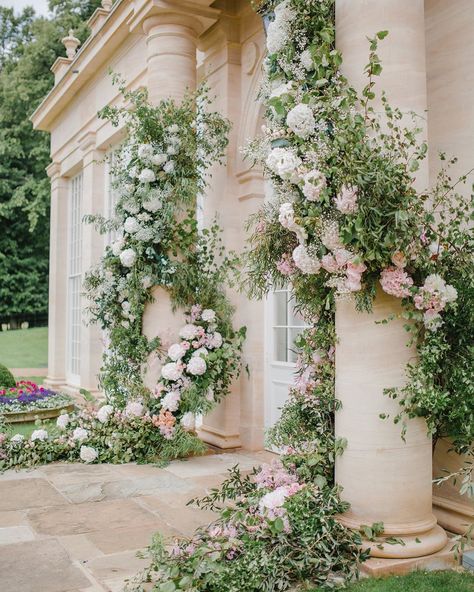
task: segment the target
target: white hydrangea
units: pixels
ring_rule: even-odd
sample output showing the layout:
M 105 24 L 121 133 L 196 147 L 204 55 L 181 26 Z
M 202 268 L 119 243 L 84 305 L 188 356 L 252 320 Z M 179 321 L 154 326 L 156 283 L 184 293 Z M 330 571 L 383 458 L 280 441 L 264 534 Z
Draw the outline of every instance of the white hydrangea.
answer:
M 286 148 L 277 147 L 277 148 L 272 149 L 266 160 L 267 167 L 273 172 L 285 180 L 289 180 L 294 177 L 297 169 L 302 163 L 301 159 L 291 150 Z
M 306 139 L 314 132 L 315 124 L 315 118 L 312 109 L 307 105 L 302 102 L 291 109 L 287 114 L 286 123 L 290 130 L 302 139 Z
M 127 417 L 140 417 L 144 415 L 145 409 L 143 403 L 140 401 L 129 401 L 126 406 L 124 412 Z
M 304 68 L 308 71 L 310 71 L 314 70 L 314 63 L 312 55 L 309 49 L 305 49 L 300 55 L 300 62 Z
M 157 153 L 152 155 L 150 160 L 153 164 L 157 166 L 161 166 L 165 163 L 166 163 L 168 159 L 168 155 L 165 153 Z
M 162 367 L 161 372 L 161 376 L 165 379 L 171 381 L 177 381 L 182 375 L 182 367 L 175 362 L 169 362 Z
M 98 453 L 96 449 L 92 447 L 86 446 L 81 446 L 80 451 L 80 456 L 81 460 L 87 463 L 90 463 L 94 461 L 98 458 Z
M 15 434 L 15 435 L 11 437 L 10 441 L 15 444 L 19 444 L 23 442 L 25 439 L 24 435 L 20 434 Z
M 290 38 L 290 26 L 295 14 L 286 0 L 276 6 L 274 11 L 275 17 L 273 21 L 269 25 L 267 31 L 267 49 L 270 54 L 276 53 L 282 50 L 288 42 Z
M 161 400 L 161 405 L 162 409 L 167 410 L 171 412 L 174 412 L 178 410 L 179 404 L 181 397 L 179 391 L 174 390 L 165 394 Z
M 196 338 L 200 332 L 200 331 L 199 327 L 193 324 L 188 324 L 181 328 L 179 332 L 179 336 L 183 339 L 188 340 L 192 340 Z
M 70 417 L 69 414 L 65 413 L 66 414 L 61 414 L 57 419 L 56 423 L 57 427 L 61 429 L 65 429 L 68 425 L 70 421 Z
M 186 368 L 187 373 L 198 376 L 202 375 L 206 372 L 207 368 L 206 361 L 202 357 L 198 356 L 193 356 L 189 361 Z
M 195 414 L 191 412 L 187 412 L 183 414 L 183 415 L 180 422 L 183 428 L 187 431 L 192 431 L 195 429 L 195 425 L 196 421 L 195 418 Z
M 127 217 L 124 223 L 124 228 L 125 232 L 131 234 L 135 233 L 139 231 L 141 227 L 139 223 L 136 218 L 132 217 Z
M 223 339 L 221 334 L 218 332 L 214 332 L 208 339 L 207 343 L 209 348 L 214 349 L 216 349 L 221 347 L 223 343 Z
M 207 322 L 211 322 L 215 320 L 216 318 L 216 314 L 214 310 L 210 309 L 204 309 L 202 312 L 201 317 L 203 321 Z
M 143 183 L 151 183 L 155 181 L 156 177 L 154 171 L 150 169 L 146 168 L 145 167 L 140 173 L 138 177 L 140 182 Z
M 100 423 L 107 423 L 111 415 L 114 411 L 114 410 L 113 406 L 109 405 L 103 405 L 98 411 L 96 415 L 97 418 Z
M 119 256 L 120 255 L 125 244 L 125 240 L 121 237 L 120 237 L 112 243 L 111 247 L 113 255 L 115 256 Z
M 89 435 L 89 434 L 88 430 L 80 427 L 76 427 L 78 428 L 75 428 L 72 435 L 72 440 L 81 442 L 87 439 Z
M 171 144 L 167 146 L 166 153 L 171 156 L 177 155 L 179 147 L 178 146 L 174 144 Z
M 320 260 L 311 257 L 304 245 L 298 245 L 294 250 L 292 255 L 295 265 L 305 274 L 315 274 L 319 272 L 321 265 Z
M 146 160 L 150 159 L 153 154 L 153 147 L 149 144 L 141 144 L 140 146 L 139 144 L 137 151 L 138 157 L 142 160 Z
M 168 349 L 167 354 L 168 356 L 171 360 L 176 361 L 182 358 L 185 354 L 187 350 L 180 344 L 176 343 L 171 345 Z
M 168 125 L 167 131 L 171 134 L 175 134 L 179 133 L 180 129 L 178 124 L 173 124 L 169 126 Z
M 326 177 L 319 171 L 310 171 L 303 176 L 304 185 L 302 189 L 303 193 L 308 201 L 317 201 L 319 198 L 322 191 L 326 186 Z
M 135 263 L 137 258 L 137 254 L 136 253 L 132 248 L 128 248 L 128 249 L 123 250 L 120 255 L 120 260 L 123 266 L 131 268 Z
M 171 174 L 175 169 L 175 163 L 173 160 L 170 160 L 164 165 L 163 170 L 166 172 L 164 173 Z
M 34 430 L 30 437 L 31 441 L 37 441 L 35 440 L 44 441 L 48 439 L 48 433 L 46 430 L 42 429 L 37 429 L 39 430 Z

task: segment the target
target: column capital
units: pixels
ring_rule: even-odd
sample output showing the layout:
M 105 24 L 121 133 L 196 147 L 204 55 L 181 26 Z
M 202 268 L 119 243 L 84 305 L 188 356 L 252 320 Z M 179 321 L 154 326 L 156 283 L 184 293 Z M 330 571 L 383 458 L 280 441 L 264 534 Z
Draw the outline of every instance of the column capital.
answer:
M 153 28 L 162 25 L 179 25 L 187 27 L 193 30 L 196 35 L 200 35 L 217 21 L 220 14 L 220 10 L 209 7 L 213 0 L 191 0 L 187 1 L 177 0 L 141 0 L 136 7 L 133 15 L 129 22 L 130 31 L 132 32 L 141 28 L 147 36 Z
M 61 166 L 59 162 L 53 161 L 46 168 L 46 172 L 48 176 L 51 180 L 52 181 L 56 180 L 60 175 L 60 172 Z

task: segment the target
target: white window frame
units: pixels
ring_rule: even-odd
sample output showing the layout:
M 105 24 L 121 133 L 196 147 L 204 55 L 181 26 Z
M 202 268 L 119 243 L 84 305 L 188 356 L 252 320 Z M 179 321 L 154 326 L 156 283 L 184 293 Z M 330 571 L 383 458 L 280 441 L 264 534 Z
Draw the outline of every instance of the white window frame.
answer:
M 83 188 L 83 174 L 81 172 L 70 179 L 70 185 L 68 211 L 68 268 L 67 299 L 67 354 L 66 375 L 68 383 L 74 386 L 80 386 L 81 355 L 82 299 L 82 214 Z

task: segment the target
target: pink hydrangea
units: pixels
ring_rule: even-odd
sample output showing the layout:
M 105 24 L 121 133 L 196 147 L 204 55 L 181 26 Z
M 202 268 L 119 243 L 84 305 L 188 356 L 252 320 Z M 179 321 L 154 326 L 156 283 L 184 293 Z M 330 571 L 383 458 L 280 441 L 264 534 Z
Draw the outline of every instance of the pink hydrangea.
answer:
M 293 274 L 296 270 L 296 268 L 290 255 L 285 252 L 282 257 L 276 264 L 276 268 L 281 274 L 285 276 L 289 276 Z
M 297 482 L 297 477 L 289 472 L 279 460 L 274 460 L 270 463 L 266 463 L 262 464 L 261 468 L 255 477 L 255 481 L 258 489 L 265 488 L 275 489 L 279 487 L 291 485 Z
M 385 269 L 381 272 L 380 281 L 381 287 L 385 292 L 398 298 L 403 298 L 410 295 L 410 288 L 413 284 L 413 279 L 401 268 L 391 266 Z
M 323 269 L 329 273 L 334 273 L 339 270 L 339 266 L 334 256 L 330 254 L 325 254 L 321 259 L 321 265 Z

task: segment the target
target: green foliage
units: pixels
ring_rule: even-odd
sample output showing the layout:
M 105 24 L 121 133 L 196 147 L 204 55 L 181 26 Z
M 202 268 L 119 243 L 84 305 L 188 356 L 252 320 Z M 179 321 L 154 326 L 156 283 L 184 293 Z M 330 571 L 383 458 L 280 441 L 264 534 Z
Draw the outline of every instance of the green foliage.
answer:
M 14 376 L 6 366 L 0 364 L 0 388 L 12 388 L 16 386 L 16 382 Z
M 49 162 L 49 139 L 46 133 L 33 130 L 29 117 L 53 85 L 54 78 L 50 68 L 57 56 L 64 54 L 64 48 L 60 41 L 71 27 L 82 41 L 87 37 L 88 31 L 83 19 L 87 18 L 100 3 L 98 0 L 54 0 L 55 14 L 52 20 L 35 17 L 33 9 L 28 8 L 17 15 L 10 8 L 0 7 L 0 217 L 2 228 L 0 240 L 0 315 L 47 312 L 48 294 L 49 208 L 49 180 L 46 175 L 45 169 Z
M 287 589 L 296 583 L 305 586 L 319 584 L 321 590 L 334 589 L 342 582 L 356 576 L 358 562 L 366 558 L 358 546 L 359 535 L 343 527 L 336 517 L 348 507 L 340 501 L 337 489 L 328 488 L 320 489 L 315 484 L 293 481 L 295 493 L 289 493 L 283 504 L 274 510 L 265 510 L 266 497 L 278 492 L 274 484 L 262 483 L 261 471 L 271 470 L 267 465 L 244 478 L 236 467 L 220 489 L 212 491 L 209 496 L 196 502 L 199 507 L 221 511 L 218 520 L 206 528 L 199 529 L 191 540 L 178 541 L 169 551 L 160 535 L 155 538 L 149 552 L 151 563 L 142 580 L 152 584 L 155 592 L 184 590 L 206 592 L 264 592 Z M 272 465 L 279 478 L 294 479 L 293 474 L 282 467 Z M 129 590 L 144 590 L 139 582 Z

